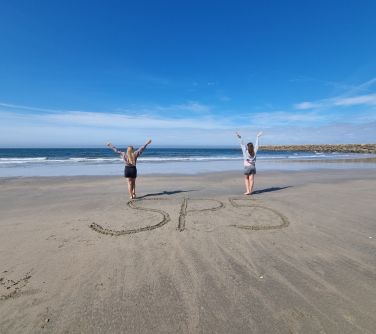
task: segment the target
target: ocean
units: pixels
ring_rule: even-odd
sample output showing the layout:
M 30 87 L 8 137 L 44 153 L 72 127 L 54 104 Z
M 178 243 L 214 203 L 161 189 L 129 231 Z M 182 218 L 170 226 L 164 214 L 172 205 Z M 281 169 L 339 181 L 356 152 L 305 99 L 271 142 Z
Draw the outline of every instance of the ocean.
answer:
M 63 176 L 86 175 L 118 175 L 123 173 L 123 163 L 119 156 L 109 149 L 105 148 L 27 148 L 7 149 L 0 149 L 0 177 L 29 176 Z M 220 171 L 242 171 L 242 156 L 240 148 L 161 148 L 149 147 L 138 160 L 138 169 L 141 174 L 193 174 Z M 375 160 L 368 158 L 376 158 L 376 154 L 303 152 L 282 151 L 274 152 L 259 150 L 257 157 L 257 171 L 268 170 L 300 170 L 324 168 L 336 169 L 355 168 L 376 168 Z

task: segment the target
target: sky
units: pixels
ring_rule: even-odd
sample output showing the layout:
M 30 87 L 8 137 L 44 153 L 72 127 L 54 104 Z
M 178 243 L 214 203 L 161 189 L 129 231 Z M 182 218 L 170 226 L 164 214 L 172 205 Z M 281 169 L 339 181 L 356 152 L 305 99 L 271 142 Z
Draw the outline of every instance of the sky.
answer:
M 376 1 L 338 0 L 191 1 L 119 1 L 75 0 L 57 1 L 1 0 L 0 5 L 0 147 L 96 147 L 110 141 L 117 145 L 138 145 L 151 138 L 156 146 L 231 146 L 237 144 L 234 132 L 238 131 L 246 138 L 253 139 L 258 131 L 263 131 L 261 145 L 341 143 L 376 143 Z

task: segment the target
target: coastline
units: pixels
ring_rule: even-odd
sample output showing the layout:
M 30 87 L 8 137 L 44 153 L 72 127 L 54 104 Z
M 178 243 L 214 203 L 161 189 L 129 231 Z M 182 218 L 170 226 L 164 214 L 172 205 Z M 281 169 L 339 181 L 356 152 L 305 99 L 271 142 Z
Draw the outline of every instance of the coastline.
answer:
M 135 207 L 129 206 L 125 180 L 121 175 L 109 176 L 40 177 L 1 179 L 0 198 L 1 221 L 0 248 L 2 255 L 0 259 L 0 327 L 4 333 L 34 332 L 59 333 L 101 333 L 110 331 L 114 333 L 177 333 L 209 332 L 300 333 L 334 332 L 349 333 L 371 333 L 376 325 L 376 303 L 374 254 L 376 235 L 373 206 L 376 195 L 376 183 L 373 170 L 353 170 L 279 171 L 261 172 L 256 175 L 254 196 L 243 196 L 243 178 L 240 171 L 177 176 L 141 175 L 137 182 L 137 192 L 141 199 L 135 202 Z M 110 234 L 99 233 L 90 227 L 94 222 Z
M 51 177 L 66 176 L 99 176 L 112 175 L 114 176 L 122 174 L 124 166 L 122 162 L 118 162 L 109 164 L 98 164 L 86 163 L 82 164 L 72 163 L 47 165 L 35 163 L 30 165 L 10 166 L 2 166 L 0 169 L 0 177 L 38 177 L 47 176 Z M 268 171 L 287 171 L 292 170 L 299 171 L 322 170 L 328 169 L 339 170 L 351 169 L 355 170 L 370 169 L 376 170 L 376 157 L 370 157 L 354 158 L 351 157 L 344 159 L 333 158 L 329 159 L 306 159 L 296 158 L 267 160 L 260 158 L 257 162 L 257 171 L 261 173 Z M 207 173 L 228 172 L 242 172 L 242 160 L 237 160 L 219 161 L 173 161 L 160 163 L 156 162 L 139 162 L 137 167 L 140 175 L 198 175 Z

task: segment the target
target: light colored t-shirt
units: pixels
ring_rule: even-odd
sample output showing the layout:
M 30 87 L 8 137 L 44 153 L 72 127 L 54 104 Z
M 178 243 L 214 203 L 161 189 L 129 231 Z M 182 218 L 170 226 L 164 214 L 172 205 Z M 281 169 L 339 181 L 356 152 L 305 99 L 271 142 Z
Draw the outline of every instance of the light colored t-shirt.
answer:
M 246 167 L 248 167 L 252 165 L 254 166 L 256 162 L 256 155 L 258 150 L 259 144 L 259 139 L 257 136 L 256 139 L 254 147 L 254 153 L 255 153 L 253 157 L 249 154 L 247 147 L 242 138 L 239 139 L 241 148 L 243 153 L 244 165 Z

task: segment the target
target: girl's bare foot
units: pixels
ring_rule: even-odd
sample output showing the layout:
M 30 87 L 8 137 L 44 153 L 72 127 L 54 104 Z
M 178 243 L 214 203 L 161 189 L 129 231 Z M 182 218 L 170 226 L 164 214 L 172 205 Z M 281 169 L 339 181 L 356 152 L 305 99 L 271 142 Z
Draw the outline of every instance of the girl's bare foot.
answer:
M 251 195 L 251 192 L 245 192 L 244 195 Z

